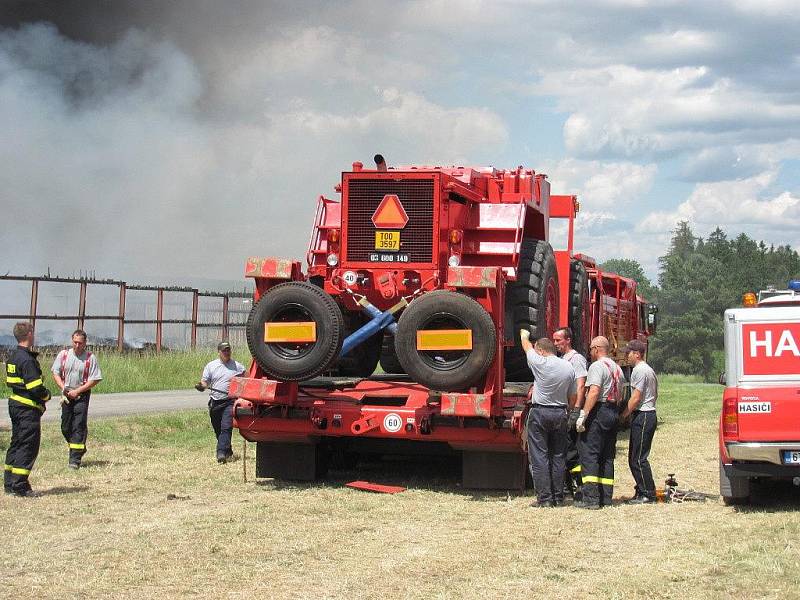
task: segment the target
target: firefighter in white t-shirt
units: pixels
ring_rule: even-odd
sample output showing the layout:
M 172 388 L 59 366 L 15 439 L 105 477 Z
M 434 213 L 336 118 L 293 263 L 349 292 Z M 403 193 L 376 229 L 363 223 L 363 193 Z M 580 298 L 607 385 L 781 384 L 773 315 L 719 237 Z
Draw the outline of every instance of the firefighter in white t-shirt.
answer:
M 88 433 L 88 412 L 91 390 L 103 379 L 96 356 L 86 349 L 87 336 L 85 331 L 78 329 L 72 333 L 72 348 L 60 351 L 54 360 L 51 370 L 56 384 L 62 391 L 61 405 L 62 409 L 61 429 L 69 448 L 68 466 L 73 469 L 80 469 L 82 458 L 86 452 L 86 444 Z

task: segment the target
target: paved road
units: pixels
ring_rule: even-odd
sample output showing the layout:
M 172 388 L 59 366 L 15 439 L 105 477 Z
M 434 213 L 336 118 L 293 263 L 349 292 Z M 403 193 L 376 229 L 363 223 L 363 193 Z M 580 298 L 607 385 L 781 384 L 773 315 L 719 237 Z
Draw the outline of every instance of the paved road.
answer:
M 176 390 L 172 391 L 142 392 L 107 394 L 93 394 L 90 403 L 90 418 L 119 416 L 150 413 L 169 412 L 188 409 L 207 407 L 208 394 L 198 392 L 194 390 Z M 60 420 L 61 413 L 58 399 L 55 398 L 48 403 L 48 408 L 44 415 L 43 420 Z M 3 407 L 0 411 L 0 427 L 10 427 L 10 422 L 8 416 L 7 405 L 8 401 L 4 398 L 0 403 Z

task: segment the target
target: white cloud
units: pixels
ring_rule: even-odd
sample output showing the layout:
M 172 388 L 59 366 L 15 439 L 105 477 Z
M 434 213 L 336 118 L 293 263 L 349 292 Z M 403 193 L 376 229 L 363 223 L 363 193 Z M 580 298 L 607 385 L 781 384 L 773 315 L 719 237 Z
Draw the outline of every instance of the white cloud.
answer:
M 728 79 L 714 79 L 706 67 L 689 67 L 666 70 L 646 70 L 624 65 L 613 65 L 595 69 L 579 69 L 542 73 L 539 93 L 558 97 L 560 109 L 571 113 L 564 124 L 564 138 L 568 150 L 576 155 L 655 156 L 728 143 L 746 136 L 754 142 L 762 141 L 765 136 L 780 140 L 795 134 L 800 135 L 800 103 L 787 103 Z
M 779 230 L 797 231 L 797 224 L 800 220 L 800 197 L 786 191 L 773 195 L 765 193 L 774 182 L 777 175 L 776 171 L 767 171 L 746 179 L 698 184 L 688 198 L 673 211 L 658 211 L 650 214 L 639 224 L 638 230 L 642 232 L 662 232 L 671 230 L 678 221 L 686 221 L 697 228 L 701 235 L 718 226 L 733 226 L 737 229 L 758 230 L 770 229 L 775 237 L 789 240 L 788 236 Z
M 657 172 L 657 166 L 653 164 L 641 165 L 629 162 L 612 162 L 590 161 L 575 159 L 567 159 L 551 164 L 545 164 L 545 168 L 551 182 L 551 188 L 555 194 L 577 194 L 582 205 L 592 210 L 626 207 L 639 203 L 650 190 Z

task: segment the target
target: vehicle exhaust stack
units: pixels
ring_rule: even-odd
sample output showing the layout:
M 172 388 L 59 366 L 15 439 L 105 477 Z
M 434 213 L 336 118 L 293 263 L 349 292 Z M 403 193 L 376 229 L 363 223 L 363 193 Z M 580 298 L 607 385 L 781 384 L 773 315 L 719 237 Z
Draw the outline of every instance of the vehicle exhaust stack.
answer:
M 374 157 L 375 164 L 378 171 L 387 171 L 387 166 L 384 157 L 380 154 L 376 154 Z

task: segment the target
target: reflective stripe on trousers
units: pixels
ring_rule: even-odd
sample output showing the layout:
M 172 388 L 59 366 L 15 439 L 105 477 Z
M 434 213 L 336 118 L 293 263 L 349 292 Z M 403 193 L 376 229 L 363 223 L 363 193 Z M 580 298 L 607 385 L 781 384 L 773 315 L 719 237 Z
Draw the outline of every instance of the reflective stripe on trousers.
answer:
M 17 475 L 30 475 L 30 469 L 27 469 L 16 467 L 6 464 L 3 470 L 8 471 L 12 474 Z
M 586 426 L 586 431 L 581 438 L 580 451 L 582 472 L 583 492 L 583 499 L 587 504 L 600 505 L 611 505 L 613 495 L 614 475 L 614 461 L 616 449 L 617 417 L 616 405 L 604 402 L 599 404 L 588 416 Z

